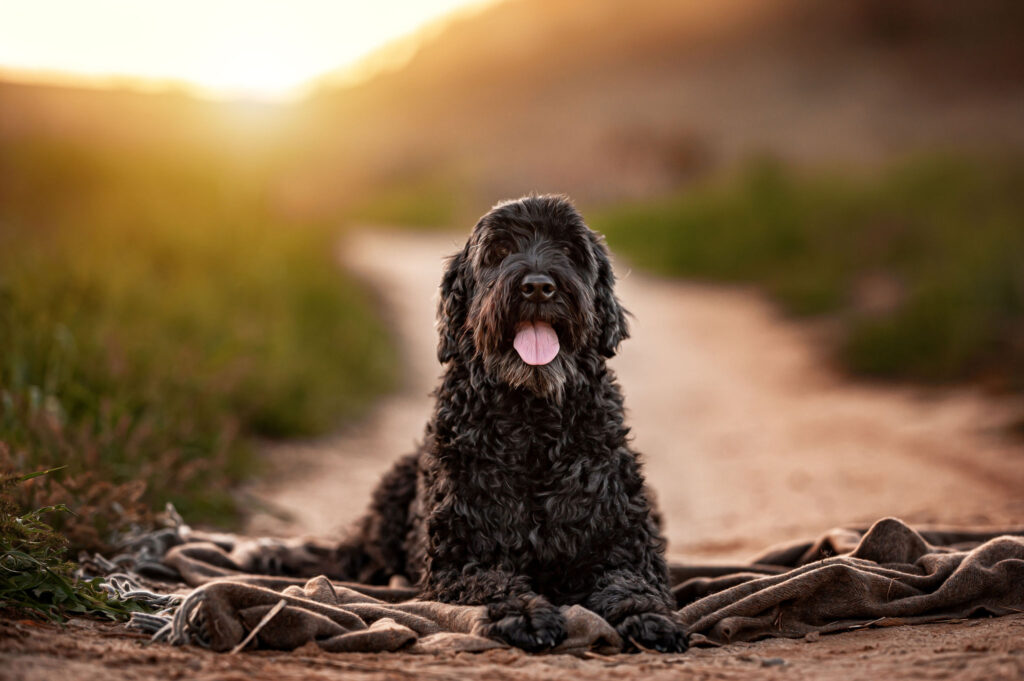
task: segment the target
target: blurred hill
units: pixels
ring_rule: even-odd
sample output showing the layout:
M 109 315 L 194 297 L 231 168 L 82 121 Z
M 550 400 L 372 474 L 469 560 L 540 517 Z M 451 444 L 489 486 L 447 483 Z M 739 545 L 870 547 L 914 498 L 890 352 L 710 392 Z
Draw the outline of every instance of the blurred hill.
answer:
M 275 194 L 290 208 L 330 215 L 353 211 L 368 218 L 443 221 L 467 207 L 474 214 L 497 198 L 533 190 L 568 192 L 586 203 L 652 196 L 754 153 L 767 153 L 795 163 L 872 163 L 923 148 L 1024 148 L 1024 5 L 1013 0 L 819 2 L 814 0 L 671 2 L 656 0 L 510 0 L 461 17 L 390 49 L 412 51 L 407 61 L 351 86 L 327 77 L 311 98 L 292 106 L 199 102 L 174 93 L 156 95 L 7 85 L 0 87 L 0 135 L 78 136 L 131 146 L 206 147 L 240 161 L 247 170 L 265 160 L 274 177 Z
M 130 150 L 168 153 L 178 156 L 197 153 L 228 159 L 233 156 L 249 158 L 268 156 L 269 150 L 281 148 L 289 116 L 273 104 L 241 101 L 223 102 L 200 100 L 178 91 L 148 92 L 133 89 L 127 80 L 124 88 L 105 89 L 67 85 L 48 85 L 0 80 L 0 141 L 39 139 L 108 149 L 113 152 Z
M 335 186 L 362 192 L 364 182 L 431 191 L 442 185 L 470 189 L 485 201 L 533 190 L 565 191 L 585 201 L 648 196 L 750 154 L 766 152 L 788 161 L 869 163 L 925 147 L 1024 147 L 1024 4 L 1004 0 L 819 2 L 814 0 L 687 2 L 592 0 L 512 0 L 455 22 L 426 40 L 405 66 L 345 90 L 326 87 L 307 104 L 320 167 L 348 168 L 352 174 Z

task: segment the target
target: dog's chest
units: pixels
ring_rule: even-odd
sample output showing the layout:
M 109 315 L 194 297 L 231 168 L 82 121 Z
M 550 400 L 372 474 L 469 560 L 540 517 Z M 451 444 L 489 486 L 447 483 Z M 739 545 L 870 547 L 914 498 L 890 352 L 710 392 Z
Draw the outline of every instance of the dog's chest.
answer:
M 550 427 L 523 427 L 510 435 L 493 454 L 503 485 L 503 492 L 489 497 L 489 503 L 498 515 L 505 517 L 508 506 L 515 509 L 514 520 L 506 525 L 502 532 L 509 534 L 509 549 L 524 561 L 546 569 L 567 562 L 578 563 L 582 556 L 592 555 L 596 558 L 606 550 L 607 537 L 613 533 L 626 495 L 616 461 L 620 453 L 609 450 L 599 433 Z
M 476 408 L 445 411 L 434 434 L 433 455 L 439 469 L 428 477 L 431 530 L 467 546 L 466 560 L 512 567 L 515 571 L 559 583 L 547 585 L 551 591 L 570 593 L 586 590 L 590 576 L 630 535 L 630 526 L 638 521 L 638 510 L 629 505 L 640 486 L 632 453 L 627 449 L 618 400 L 596 405 L 594 395 L 561 405 L 496 398 L 483 404 L 466 402 Z M 565 573 L 566 565 L 573 565 L 575 576 Z

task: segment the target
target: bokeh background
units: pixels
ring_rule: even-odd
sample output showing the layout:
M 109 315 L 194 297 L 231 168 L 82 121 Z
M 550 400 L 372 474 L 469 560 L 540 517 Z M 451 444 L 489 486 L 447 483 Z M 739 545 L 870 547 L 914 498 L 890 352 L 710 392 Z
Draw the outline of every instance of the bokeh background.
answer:
M 255 442 L 322 435 L 353 421 L 401 379 L 391 328 L 375 291 L 338 265 L 338 236 L 351 229 L 465 230 L 496 200 L 535 191 L 568 193 L 630 267 L 664 276 L 751 285 L 769 295 L 786 314 L 823 323 L 823 342 L 837 369 L 857 379 L 979 386 L 1007 396 L 1024 391 L 1024 5 L 1017 0 L 718 0 L 507 0 L 487 3 L 391 3 L 376 14 L 363 3 L 315 3 L 190 3 L 130 12 L 115 3 L 43 8 L 46 22 L 30 15 L 29 3 L 8 2 L 0 24 L 0 217 L 0 465 L 8 476 L 63 466 L 63 470 L 6 489 L 26 508 L 63 502 L 78 513 L 52 519 L 77 547 L 102 547 L 113 529 L 145 520 L 169 500 L 190 520 L 230 527 L 239 518 L 238 483 L 261 472 Z

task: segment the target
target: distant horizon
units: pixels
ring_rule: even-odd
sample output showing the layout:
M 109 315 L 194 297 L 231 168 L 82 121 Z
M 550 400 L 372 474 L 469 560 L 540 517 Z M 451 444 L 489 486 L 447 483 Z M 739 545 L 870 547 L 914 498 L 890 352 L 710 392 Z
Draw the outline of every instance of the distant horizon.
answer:
M 0 85 L 8 85 L 45 88 L 58 88 L 115 93 L 119 92 L 143 95 L 157 95 L 180 96 L 195 100 L 214 103 L 242 103 L 273 107 L 287 106 L 302 101 L 316 91 L 326 77 L 329 82 L 335 82 L 330 78 L 331 72 L 315 77 L 295 90 L 281 96 L 250 93 L 244 90 L 214 90 L 180 79 L 167 78 L 163 79 L 121 74 L 97 75 L 81 74 L 56 70 L 11 68 L 0 65 Z M 350 81 L 343 78 L 336 79 L 340 87 L 370 79 L 379 71 L 371 70 Z M 338 71 L 344 71 L 344 65 Z
M 408 62 L 421 43 L 457 17 L 483 10 L 501 0 L 385 0 L 369 15 L 364 4 L 318 0 L 289 3 L 287 13 L 283 3 L 269 2 L 248 6 L 233 0 L 182 2 L 163 18 L 173 16 L 177 24 L 167 28 L 126 0 L 107 0 L 89 6 L 90 31 L 81 31 L 81 22 L 67 12 L 82 11 L 83 6 L 58 0 L 45 0 L 22 6 L 21 11 L 0 10 L 0 80 L 17 83 L 150 93 L 179 93 L 204 100 L 285 103 L 301 100 L 327 81 L 351 85 Z M 189 39 L 201 49 L 191 54 L 182 51 L 176 41 Z M 53 23 L 52 16 L 64 16 L 68 26 Z M 239 28 L 239 16 L 248 19 Z

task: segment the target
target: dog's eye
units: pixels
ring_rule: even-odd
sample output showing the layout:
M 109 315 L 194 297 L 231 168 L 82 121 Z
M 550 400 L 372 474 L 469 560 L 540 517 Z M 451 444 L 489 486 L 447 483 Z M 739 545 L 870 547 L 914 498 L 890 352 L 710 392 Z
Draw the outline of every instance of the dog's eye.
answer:
M 485 260 L 485 264 L 492 266 L 497 266 L 512 252 L 509 246 L 505 244 L 499 244 L 490 249 Z

